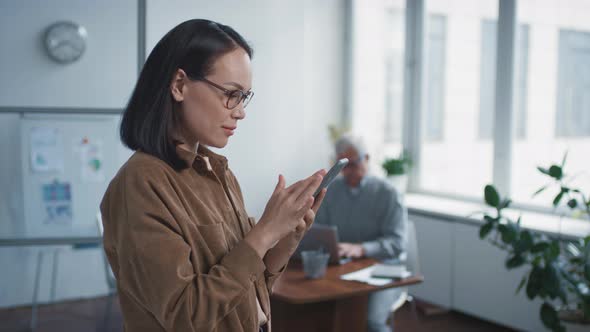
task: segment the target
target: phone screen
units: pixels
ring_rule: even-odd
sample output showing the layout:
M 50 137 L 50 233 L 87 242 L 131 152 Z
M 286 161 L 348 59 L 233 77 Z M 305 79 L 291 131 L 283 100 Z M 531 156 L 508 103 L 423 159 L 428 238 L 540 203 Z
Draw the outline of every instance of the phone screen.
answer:
M 318 195 L 323 188 L 327 188 L 329 185 L 336 177 L 344 167 L 349 162 L 347 158 L 343 158 L 343 159 L 338 160 L 334 165 L 323 178 L 323 179 L 320 185 L 314 194 L 314 199 Z

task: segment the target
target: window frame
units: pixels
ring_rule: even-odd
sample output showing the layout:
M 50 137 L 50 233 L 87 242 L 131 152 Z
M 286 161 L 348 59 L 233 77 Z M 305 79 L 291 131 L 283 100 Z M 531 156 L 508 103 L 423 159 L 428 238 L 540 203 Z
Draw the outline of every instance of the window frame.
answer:
M 405 28 L 403 76 L 403 101 L 401 142 L 394 140 L 383 140 L 377 150 L 388 150 L 401 143 L 401 147 L 408 152 L 413 162 L 412 170 L 408 175 L 407 192 L 463 201 L 483 203 L 483 187 L 481 195 L 465 195 L 420 187 L 422 152 L 421 146 L 426 141 L 425 132 L 426 128 L 424 116 L 427 112 L 428 52 L 426 45 L 428 37 L 428 17 L 426 10 L 425 0 L 405 0 Z M 502 195 L 511 196 L 513 147 L 519 139 L 516 134 L 517 107 L 522 107 L 514 102 L 517 84 L 515 72 L 519 67 L 516 62 L 525 60 L 525 72 L 528 77 L 530 52 L 531 26 L 523 22 L 517 23 L 517 0 L 498 0 L 498 5 L 496 54 L 494 104 L 494 123 L 492 133 L 493 147 L 493 176 L 491 181 Z M 349 78 L 352 78 L 354 61 L 349 60 L 353 52 L 354 28 L 354 4 L 362 0 L 347 0 L 347 9 L 345 15 L 349 23 L 345 29 L 345 57 L 350 65 L 347 69 Z M 522 202 L 513 202 L 512 206 L 522 210 L 561 216 L 568 211 L 562 207 L 555 208 Z M 526 60 L 517 58 L 517 35 L 522 26 L 526 26 L 527 34 Z M 353 120 L 355 110 L 352 106 L 344 111 L 344 123 L 354 126 Z M 353 90 L 349 81 L 346 90 L 348 98 L 353 99 Z M 529 132 L 525 129 L 525 138 Z
M 514 129 L 513 95 L 515 59 L 516 25 L 516 0 L 501 0 L 499 3 L 496 63 L 496 80 L 494 116 L 494 147 L 493 182 L 502 194 L 508 194 L 511 183 L 511 175 L 510 171 Z M 406 129 L 403 138 L 402 144 L 408 150 L 414 161 L 414 167 L 409 177 L 408 186 L 408 192 L 425 193 L 432 192 L 419 187 L 421 152 L 420 148 L 423 126 L 422 116 L 425 112 L 426 105 L 421 101 L 426 99 L 426 89 L 425 66 L 427 62 L 425 48 L 426 17 L 425 0 L 406 1 L 406 62 L 404 98 L 404 124 Z M 453 196 L 447 193 L 447 197 Z

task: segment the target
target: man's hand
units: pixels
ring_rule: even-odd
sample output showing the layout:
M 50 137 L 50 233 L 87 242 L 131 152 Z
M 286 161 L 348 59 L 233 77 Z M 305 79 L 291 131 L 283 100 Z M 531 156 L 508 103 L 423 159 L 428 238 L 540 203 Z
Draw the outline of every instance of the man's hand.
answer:
M 338 246 L 338 252 L 340 257 L 359 258 L 361 258 L 365 256 L 364 248 L 363 248 L 361 244 L 345 243 L 339 243 Z

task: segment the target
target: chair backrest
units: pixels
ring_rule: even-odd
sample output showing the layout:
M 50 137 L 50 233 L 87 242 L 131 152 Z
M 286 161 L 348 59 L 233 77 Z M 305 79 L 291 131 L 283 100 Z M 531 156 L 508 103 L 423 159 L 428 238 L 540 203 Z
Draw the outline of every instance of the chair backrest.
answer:
M 409 219 L 407 223 L 407 255 L 406 266 L 412 273 L 416 274 L 420 274 L 420 268 L 418 251 L 417 238 L 416 234 L 415 225 L 413 221 Z
M 101 251 L 105 268 L 105 276 L 109 289 L 112 291 L 116 289 L 116 279 L 113 273 L 105 253 L 104 248 Z M 104 230 L 102 222 L 102 217 L 100 211 L 98 211 L 96 217 L 96 225 L 100 236 L 102 237 L 103 236 Z

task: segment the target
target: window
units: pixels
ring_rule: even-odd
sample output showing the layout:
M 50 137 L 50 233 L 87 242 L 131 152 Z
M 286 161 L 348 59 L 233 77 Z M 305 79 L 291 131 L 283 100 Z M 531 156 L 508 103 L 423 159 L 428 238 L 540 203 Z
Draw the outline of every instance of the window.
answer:
M 496 57 L 497 39 L 497 21 L 485 20 L 482 23 L 482 32 L 480 92 L 479 139 L 493 139 L 493 133 L 495 94 Z M 528 25 L 521 24 L 518 29 L 516 45 L 515 76 L 515 93 L 513 97 L 514 109 L 516 116 L 515 120 L 516 134 L 516 139 L 522 139 L 526 136 L 527 92 L 527 78 L 529 38 L 529 29 Z
M 397 143 L 401 142 L 403 115 L 403 93 L 404 73 L 403 69 L 404 59 L 403 45 L 404 29 L 404 19 L 403 12 L 397 8 L 388 8 L 386 22 L 386 39 L 390 47 L 386 49 L 385 79 L 387 85 L 385 105 L 386 110 L 385 133 L 385 141 L 389 143 Z M 427 54 L 428 68 L 427 72 L 428 78 L 428 96 L 426 109 L 427 115 L 425 116 L 426 124 L 425 136 L 427 140 L 439 140 L 443 138 L 445 69 L 446 17 L 442 15 L 430 15 L 429 22 L 428 49 Z
M 384 135 L 386 143 L 401 143 L 403 115 L 403 94 L 404 72 L 404 40 L 405 28 L 404 11 L 398 7 L 390 7 L 385 10 L 386 15 L 384 27 L 385 27 L 385 40 L 387 47 L 385 50 L 385 82 L 386 86 L 385 103 L 385 118 Z
M 425 111 L 425 139 L 431 141 L 439 141 L 443 139 L 444 110 L 445 64 L 446 26 L 446 17 L 443 15 L 429 15 L 427 51 L 427 99 Z
M 570 185 L 580 187 L 590 193 L 590 174 L 587 169 L 590 162 L 590 85 L 590 20 L 590 7 L 586 0 L 517 0 L 518 22 L 525 22 L 530 28 L 530 40 L 528 60 L 528 100 L 527 135 L 526 139 L 517 141 L 514 145 L 511 169 L 512 178 L 511 195 L 515 201 L 540 206 L 548 206 L 556 192 L 545 192 L 535 197 L 531 195 L 539 188 L 549 182 L 547 177 L 542 175 L 536 170 L 537 166 L 548 166 L 554 163 L 559 163 L 567 150 L 568 154 L 565 169 L 568 175 L 572 176 Z
M 346 94 L 351 112 L 348 119 L 353 133 L 364 137 L 370 157 L 371 169 L 377 172 L 381 171 L 380 165 L 383 158 L 396 155 L 401 151 L 404 107 L 405 49 L 406 0 L 351 0 L 351 24 L 348 25 L 347 40 L 351 50 L 349 60 L 350 75 L 352 79 L 347 83 L 350 93 Z
M 354 0 L 353 85 L 352 93 L 354 101 L 352 127 L 367 138 L 376 166 L 383 158 L 400 152 L 402 140 L 406 140 L 413 156 L 418 156 L 410 191 L 457 197 L 481 198 L 485 184 L 494 183 L 502 186 L 516 203 L 548 207 L 555 192 L 547 191 L 532 199 L 532 194 L 550 180 L 537 171 L 537 167 L 559 163 L 567 150 L 566 172 L 575 177 L 570 184 L 590 193 L 590 153 L 590 79 L 590 7 L 587 0 L 515 0 L 517 8 L 501 7 L 507 9 L 498 22 L 499 0 Z M 498 49 L 497 27 L 513 13 L 518 14 L 515 41 L 513 108 L 516 132 L 515 137 L 494 135 L 507 134 L 502 123 L 498 129 L 493 128 L 495 119 L 496 59 L 497 53 L 503 54 L 507 49 Z M 424 3 L 425 31 L 416 27 L 415 12 L 420 7 L 415 1 Z M 404 38 L 418 33 L 424 38 L 424 45 Z M 422 53 L 423 59 L 405 59 L 407 50 L 410 55 Z M 419 110 L 403 108 L 421 104 L 421 116 L 412 116 Z M 506 87 L 500 86 L 500 95 L 506 95 Z M 495 151 L 494 146 L 508 149 Z M 504 138 L 494 143 L 495 136 Z M 513 2 L 502 2 L 509 7 Z M 413 84 L 408 88 L 403 84 Z
M 480 196 L 484 186 L 492 181 L 493 159 L 493 146 L 491 141 L 482 141 L 477 138 L 478 126 L 478 90 L 480 81 L 481 23 L 483 19 L 497 19 L 498 0 L 475 1 L 465 0 L 432 0 L 424 2 L 428 19 L 426 26 L 425 41 L 426 90 L 421 125 L 422 138 L 419 144 L 420 163 L 417 170 L 420 177 L 412 189 L 427 192 L 476 197 Z
M 556 136 L 561 137 L 577 137 L 590 136 L 590 32 L 584 32 L 561 30 L 559 33 L 559 48 L 557 105 L 556 114 Z

